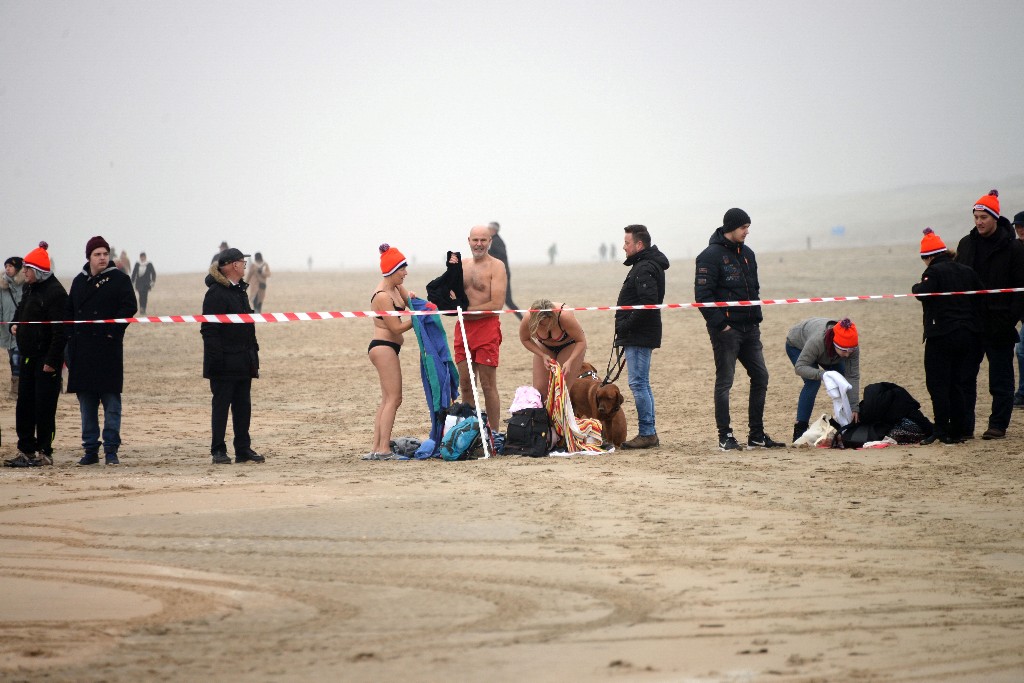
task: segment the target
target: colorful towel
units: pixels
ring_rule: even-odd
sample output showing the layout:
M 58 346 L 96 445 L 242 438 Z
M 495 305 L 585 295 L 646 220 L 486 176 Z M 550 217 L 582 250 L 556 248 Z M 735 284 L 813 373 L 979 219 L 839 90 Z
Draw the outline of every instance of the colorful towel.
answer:
M 601 446 L 602 440 L 600 420 L 588 418 L 575 418 L 568 389 L 567 389 L 560 365 L 552 359 L 547 361 L 547 367 L 550 374 L 547 401 L 547 408 L 553 431 L 564 439 L 566 450 L 570 453 L 585 453 L 602 452 Z

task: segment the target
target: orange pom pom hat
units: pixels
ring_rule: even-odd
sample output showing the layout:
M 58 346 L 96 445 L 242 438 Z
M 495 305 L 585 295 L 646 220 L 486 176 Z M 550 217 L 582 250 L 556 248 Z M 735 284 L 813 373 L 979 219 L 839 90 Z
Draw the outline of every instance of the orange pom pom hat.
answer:
M 407 266 L 407 261 L 403 254 L 396 248 L 384 243 L 379 246 L 381 271 L 384 276 L 389 276 L 393 274 L 403 267 Z
M 999 194 L 997 190 L 993 189 L 986 195 L 978 199 L 971 212 L 981 210 L 989 213 L 997 220 L 1000 216 L 1000 207 L 998 198 Z
M 845 351 L 850 351 L 857 348 L 858 344 L 858 334 L 855 324 L 848 318 L 844 318 L 833 327 L 833 342 L 836 348 Z
M 924 236 L 921 241 L 920 254 L 922 258 L 944 252 L 947 248 L 939 235 L 934 232 L 932 228 L 928 227 L 923 230 Z
M 51 261 L 47 251 L 48 245 L 45 241 L 41 241 L 38 247 L 25 256 L 23 265 L 30 267 L 40 272 L 47 273 L 51 271 Z

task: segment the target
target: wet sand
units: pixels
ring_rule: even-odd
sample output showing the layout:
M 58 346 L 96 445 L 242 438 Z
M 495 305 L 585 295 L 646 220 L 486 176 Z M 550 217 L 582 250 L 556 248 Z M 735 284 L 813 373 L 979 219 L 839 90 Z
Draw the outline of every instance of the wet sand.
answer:
M 349 320 L 258 325 L 263 375 L 254 385 L 254 448 L 268 457 L 265 465 L 212 466 L 208 452 L 209 390 L 202 378 L 198 325 L 136 325 L 127 333 L 122 466 L 79 468 L 79 416 L 74 395 L 61 396 L 54 468 L 0 471 L 2 602 L 0 612 L 0 679 L 63 681 L 317 680 L 960 681 L 1018 681 L 1024 678 L 1024 413 L 1017 411 L 1006 440 L 854 451 L 798 449 L 720 453 L 715 446 L 710 345 L 699 311 L 665 312 L 665 345 L 654 354 L 652 372 L 661 448 L 649 451 L 548 459 L 505 457 L 469 462 L 365 462 L 379 388 L 366 354 L 370 322 Z M 861 332 L 863 380 L 901 383 L 931 412 L 923 377 L 920 306 L 914 299 L 766 307 L 762 332 L 771 378 L 766 424 L 774 438 L 789 440 L 800 383 L 782 349 L 787 328 L 802 317 L 851 315 Z M 913 247 L 759 255 L 764 298 L 907 293 L 922 269 Z M 512 269 L 515 296 L 521 307 L 542 296 L 578 305 L 613 304 L 626 269 L 618 263 Z M 366 273 L 275 273 L 264 311 L 363 310 L 378 279 Z M 411 332 L 402 355 L 406 393 L 394 434 L 424 437 L 429 425 Z M 198 313 L 203 291 L 201 275 L 161 277 L 150 303 L 150 314 Z M 518 345 L 516 319 L 506 315 L 499 378 L 504 413 L 517 387 L 530 381 L 530 355 Z M 610 312 L 582 312 L 593 364 L 605 367 L 613 330 Z M 669 302 L 692 301 L 693 260 L 676 259 L 668 272 Z M 737 437 L 746 436 L 746 378 L 739 369 L 732 404 Z M 4 458 L 14 453 L 14 400 L 0 397 Z M 441 269 L 413 266 L 407 284 L 418 293 Z M 979 379 L 979 435 L 989 411 L 985 366 Z M 630 435 L 636 434 L 635 409 L 622 377 Z M 829 410 L 822 391 L 816 412 Z

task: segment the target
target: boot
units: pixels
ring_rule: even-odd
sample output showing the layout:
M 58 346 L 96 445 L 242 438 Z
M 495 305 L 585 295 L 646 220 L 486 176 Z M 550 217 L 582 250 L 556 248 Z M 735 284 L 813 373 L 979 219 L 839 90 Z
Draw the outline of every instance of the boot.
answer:
M 796 422 L 794 426 L 793 441 L 795 441 L 806 432 L 809 427 L 809 422 Z

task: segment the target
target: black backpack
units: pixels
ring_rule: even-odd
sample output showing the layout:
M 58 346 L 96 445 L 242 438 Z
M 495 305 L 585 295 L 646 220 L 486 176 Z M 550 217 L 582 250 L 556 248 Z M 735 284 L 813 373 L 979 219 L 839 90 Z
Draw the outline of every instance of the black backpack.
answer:
M 543 408 L 527 408 L 516 412 L 508 419 L 504 447 L 504 455 L 524 455 L 534 457 L 548 456 L 550 424 L 547 411 Z
M 832 448 L 861 449 L 865 443 L 883 440 L 887 433 L 886 426 L 878 422 L 861 422 L 850 423 L 841 428 L 834 440 Z

